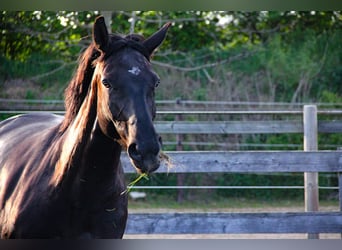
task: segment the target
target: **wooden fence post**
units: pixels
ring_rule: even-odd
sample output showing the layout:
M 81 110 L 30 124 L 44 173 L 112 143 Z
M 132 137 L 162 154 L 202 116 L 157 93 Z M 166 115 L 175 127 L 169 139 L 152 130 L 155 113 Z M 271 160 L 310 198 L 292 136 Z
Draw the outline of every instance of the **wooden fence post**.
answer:
M 342 212 L 342 172 L 338 172 L 338 180 L 339 192 L 338 196 L 339 202 L 339 211 Z M 340 158 L 338 163 L 340 168 L 342 167 L 342 158 Z M 341 151 L 342 153 L 342 147 L 338 147 L 337 150 L 337 151 Z M 340 235 L 342 240 L 342 233 Z
M 183 139 L 183 135 L 181 134 L 176 134 L 176 139 L 177 143 L 176 148 L 177 151 L 183 151 L 183 147 L 182 143 Z M 181 173 L 177 174 L 177 185 L 180 186 L 184 186 L 185 182 L 185 175 L 184 173 Z M 177 196 L 177 202 L 179 203 L 183 202 L 183 201 L 185 197 L 185 191 L 182 189 L 178 189 Z M 182 104 L 181 101 L 181 99 L 177 99 L 176 102 L 176 110 L 178 110 Z M 176 121 L 182 121 L 182 116 L 181 114 L 177 114 L 175 118 Z
M 303 114 L 304 141 L 304 151 L 318 151 L 317 133 L 318 134 L 317 126 L 318 128 L 317 121 L 317 109 L 316 105 L 304 105 Z M 318 180 L 318 173 L 314 172 L 304 172 L 305 200 L 305 211 L 310 212 L 319 211 L 319 203 Z M 319 234 L 308 234 L 308 239 L 319 239 Z

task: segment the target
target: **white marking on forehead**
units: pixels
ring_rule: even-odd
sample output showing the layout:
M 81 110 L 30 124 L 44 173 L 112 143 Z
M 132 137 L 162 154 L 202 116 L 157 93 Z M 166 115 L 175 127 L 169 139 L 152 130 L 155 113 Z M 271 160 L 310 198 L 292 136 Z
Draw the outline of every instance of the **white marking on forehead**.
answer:
M 139 67 L 134 66 L 129 70 L 128 71 L 128 72 L 135 75 L 139 75 L 141 71 Z

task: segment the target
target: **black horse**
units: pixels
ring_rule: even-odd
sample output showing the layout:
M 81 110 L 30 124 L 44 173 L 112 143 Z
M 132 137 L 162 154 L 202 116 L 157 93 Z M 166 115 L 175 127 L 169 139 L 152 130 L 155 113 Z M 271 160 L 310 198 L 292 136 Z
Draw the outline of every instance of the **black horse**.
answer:
M 125 229 L 127 217 L 127 197 L 124 191 L 126 187 L 120 159 L 121 151 L 125 149 L 138 172 L 149 173 L 159 168 L 160 139 L 155 130 L 152 122 L 155 116 L 154 91 L 160 80 L 151 68 L 150 56 L 164 39 L 170 24 L 166 24 L 158 31 L 146 40 L 138 35 L 121 36 L 108 34 L 103 17 L 97 17 L 93 29 L 93 41 L 80 57 L 78 68 L 65 92 L 66 113 L 64 118 L 53 114 L 29 114 L 13 117 L 0 123 L 0 230 L 1 238 L 122 238 Z

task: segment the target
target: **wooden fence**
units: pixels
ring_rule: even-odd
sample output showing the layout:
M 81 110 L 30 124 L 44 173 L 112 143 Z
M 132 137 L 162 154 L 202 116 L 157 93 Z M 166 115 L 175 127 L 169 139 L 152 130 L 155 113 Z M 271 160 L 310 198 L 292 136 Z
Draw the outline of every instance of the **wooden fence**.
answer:
M 322 114 L 342 115 L 342 110 L 319 110 L 313 105 L 307 105 L 301 110 L 234 110 L 227 111 L 215 110 L 208 111 L 199 109 L 190 111 L 181 109 L 172 111 L 162 110 L 159 114 L 177 116 L 173 121 L 157 121 L 155 125 L 158 132 L 164 134 L 236 134 L 304 133 L 304 151 L 298 151 L 178 151 L 166 152 L 172 160 L 174 167 L 170 169 L 163 164 L 156 173 L 206 173 L 210 172 L 217 173 L 304 173 L 305 183 L 305 212 L 259 213 L 141 213 L 129 214 L 126 234 L 220 234 L 281 233 L 307 233 L 309 238 L 318 238 L 318 233 L 342 233 L 342 151 L 335 150 L 319 151 L 317 145 L 317 133 L 342 133 L 342 120 L 318 120 L 317 115 Z M 329 172 L 338 173 L 339 202 L 340 212 L 318 212 L 318 182 L 317 177 L 319 172 Z M 228 114 L 263 115 L 267 114 L 276 115 L 289 114 L 302 115 L 301 119 L 294 120 L 224 121 L 182 121 L 181 115 L 204 115 Z M 123 152 L 122 159 L 126 174 L 135 172 L 129 161 L 127 155 Z M 8 113 L 25 113 L 33 110 L 11 111 Z M 52 109 L 56 114 L 64 111 Z
M 212 234 L 235 233 L 342 233 L 342 212 L 308 212 L 288 213 L 283 213 L 173 213 L 159 213 L 155 214 L 137 213 L 129 215 L 128 223 L 126 233 L 129 234 Z M 342 172 L 342 152 L 324 152 L 284 151 L 272 152 L 251 151 L 247 152 L 167 152 L 177 166 L 169 170 L 166 166 L 161 166 L 158 172 L 181 173 L 219 172 L 258 173 L 287 172 L 309 172 L 313 173 L 320 172 Z M 123 161 L 125 168 L 125 172 L 134 172 L 127 157 L 123 154 Z M 339 183 L 339 187 L 341 191 L 342 179 L 340 174 Z
M 270 173 L 279 172 L 304 173 L 305 183 L 305 212 L 258 213 L 134 213 L 129 215 L 126 234 L 206 234 L 287 233 L 307 233 L 309 238 L 319 238 L 319 233 L 342 233 L 342 151 L 317 151 L 317 133 L 342 133 L 342 121 L 317 121 L 317 106 L 309 105 L 302 110 L 303 119 L 299 121 L 250 121 L 186 122 L 177 120 L 172 122 L 156 122 L 156 128 L 161 133 L 173 133 L 177 134 L 202 133 L 226 134 L 247 133 L 304 133 L 304 151 L 232 151 L 216 152 L 212 151 L 182 152 L 168 152 L 175 166 L 172 170 L 163 165 L 157 172 L 182 173 L 206 173 L 210 172 L 223 173 Z M 334 172 L 339 174 L 339 196 L 340 212 L 318 212 L 318 176 L 318 172 Z M 126 173 L 133 172 L 126 155 L 122 155 Z

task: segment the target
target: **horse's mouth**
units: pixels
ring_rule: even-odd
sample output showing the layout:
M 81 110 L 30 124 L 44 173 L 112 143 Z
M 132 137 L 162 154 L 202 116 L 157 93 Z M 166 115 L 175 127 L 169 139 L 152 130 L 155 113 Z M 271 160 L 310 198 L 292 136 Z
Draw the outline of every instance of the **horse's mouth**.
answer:
M 159 168 L 160 164 L 160 159 L 159 154 L 156 156 L 142 156 L 140 160 L 132 159 L 130 156 L 130 160 L 133 165 L 136 169 L 136 171 L 140 174 L 149 174 L 155 171 Z

